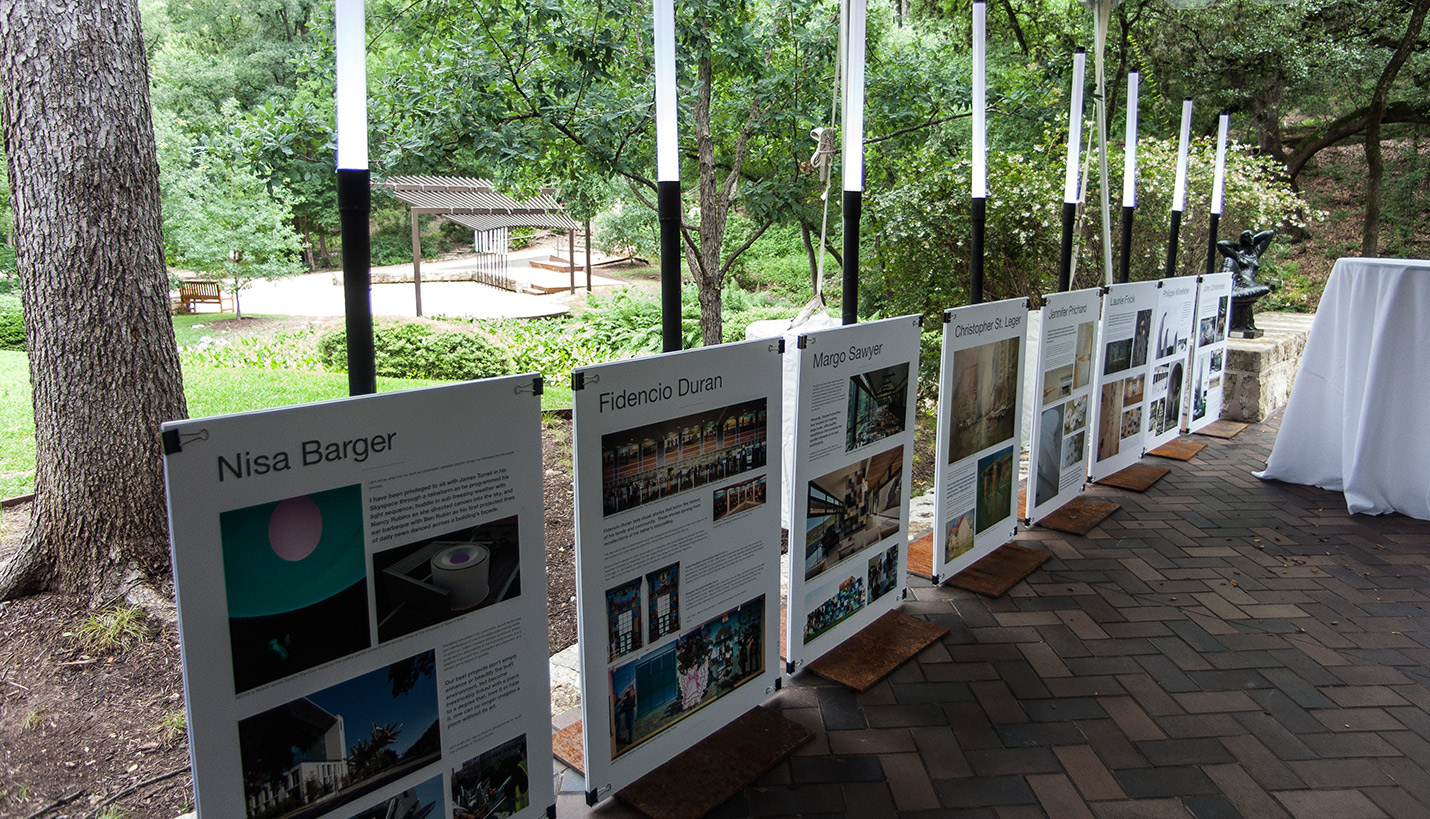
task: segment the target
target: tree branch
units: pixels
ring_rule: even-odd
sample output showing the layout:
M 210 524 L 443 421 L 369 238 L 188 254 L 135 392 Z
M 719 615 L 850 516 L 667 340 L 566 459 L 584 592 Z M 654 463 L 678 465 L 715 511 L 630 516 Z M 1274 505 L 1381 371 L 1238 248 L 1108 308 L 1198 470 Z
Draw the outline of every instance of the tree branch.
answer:
M 761 226 L 736 249 L 730 253 L 721 265 L 720 271 L 722 276 L 729 272 L 735 260 L 767 231 L 773 224 L 773 219 L 767 221 Z
M 873 144 L 937 125 L 957 119 L 971 117 L 971 112 L 966 112 L 945 117 L 932 119 L 920 124 L 900 129 L 885 135 L 864 140 L 865 145 Z

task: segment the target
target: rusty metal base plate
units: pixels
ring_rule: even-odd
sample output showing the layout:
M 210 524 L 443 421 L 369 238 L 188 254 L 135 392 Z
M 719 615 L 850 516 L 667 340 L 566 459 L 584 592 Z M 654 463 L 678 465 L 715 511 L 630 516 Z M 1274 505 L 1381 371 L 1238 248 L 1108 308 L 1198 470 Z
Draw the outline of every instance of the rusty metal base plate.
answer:
M 1037 520 L 1037 525 L 1074 535 L 1085 535 L 1121 507 L 1116 502 L 1085 496 L 1077 496 L 1052 513 Z
M 952 577 L 948 582 L 952 585 L 992 597 L 999 597 L 1038 568 L 1052 556 L 1048 553 L 1009 543 L 1002 546 Z
M 616 793 L 617 799 L 653 819 L 697 819 L 717 807 L 813 737 L 813 731 L 767 709 L 756 707 L 635 782 Z
M 898 611 L 890 611 L 850 638 L 808 665 L 808 669 L 825 678 L 862 693 L 928 646 L 948 633 L 947 628 Z
M 1231 439 L 1245 429 L 1249 424 L 1225 420 L 1218 420 L 1197 431 L 1197 434 L 1222 439 Z
M 1195 441 L 1183 438 L 1178 438 L 1147 452 L 1151 455 L 1183 461 L 1189 461 L 1203 450 L 1208 444 L 1203 441 Z
M 1137 492 L 1144 492 L 1170 472 L 1168 468 L 1141 463 L 1136 463 L 1099 480 L 1099 485 L 1115 487 Z
M 584 775 L 585 770 L 584 761 L 584 749 L 582 739 L 582 720 L 577 721 L 553 734 L 553 753 L 556 759 Z
M 908 544 L 908 571 L 918 576 L 930 579 L 934 578 L 934 555 L 933 532 L 930 532 Z

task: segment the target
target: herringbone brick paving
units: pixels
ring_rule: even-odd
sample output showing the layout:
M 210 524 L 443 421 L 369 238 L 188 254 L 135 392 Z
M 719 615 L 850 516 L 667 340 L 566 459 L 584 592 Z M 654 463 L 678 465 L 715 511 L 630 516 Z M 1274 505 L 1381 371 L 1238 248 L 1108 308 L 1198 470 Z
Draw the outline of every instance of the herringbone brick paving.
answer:
M 990 599 L 948 587 L 913 586 L 903 609 L 950 628 L 950 634 L 873 688 L 858 695 L 806 673 L 796 675 L 768 705 L 815 731 L 815 739 L 716 810 L 712 816 L 819 816 L 1097 819 L 1175 817 L 1269 819 L 1430 818 L 1430 550 L 1430 523 L 1399 516 L 1351 516 L 1339 494 L 1252 478 L 1270 452 L 1280 420 L 1273 418 L 1228 441 L 1214 440 L 1190 463 L 1167 462 L 1173 472 L 1144 495 L 1094 486 L 1088 492 L 1116 500 L 1123 508 L 1084 538 L 1033 528 L 1018 535 L 1021 544 L 1050 551 L 1055 557 L 1001 599 Z M 576 792 L 559 795 L 558 816 L 631 814 L 613 799 L 591 811 Z

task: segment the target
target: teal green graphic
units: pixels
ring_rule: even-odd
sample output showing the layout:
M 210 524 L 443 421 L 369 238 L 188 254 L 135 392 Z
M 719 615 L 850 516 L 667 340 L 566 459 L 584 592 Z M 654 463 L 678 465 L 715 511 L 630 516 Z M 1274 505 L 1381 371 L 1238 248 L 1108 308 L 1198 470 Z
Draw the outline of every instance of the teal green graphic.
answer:
M 228 612 L 230 618 L 260 617 L 294 611 L 331 598 L 364 579 L 366 573 L 361 506 L 361 487 L 357 484 L 222 513 L 220 522 Z

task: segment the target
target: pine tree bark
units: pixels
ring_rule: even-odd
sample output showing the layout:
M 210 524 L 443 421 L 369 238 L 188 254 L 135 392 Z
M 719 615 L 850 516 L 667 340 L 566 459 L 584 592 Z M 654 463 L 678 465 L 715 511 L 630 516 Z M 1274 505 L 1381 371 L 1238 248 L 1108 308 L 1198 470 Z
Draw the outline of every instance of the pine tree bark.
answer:
M 36 482 L 31 524 L 15 557 L 0 569 L 0 599 L 51 589 L 79 592 L 98 602 L 145 588 L 145 581 L 162 583 L 169 571 L 167 524 L 158 424 L 186 415 L 163 260 L 157 158 L 149 104 L 147 67 L 136 0 L 0 0 L 0 99 L 14 210 L 17 262 L 24 306 L 36 435 Z

